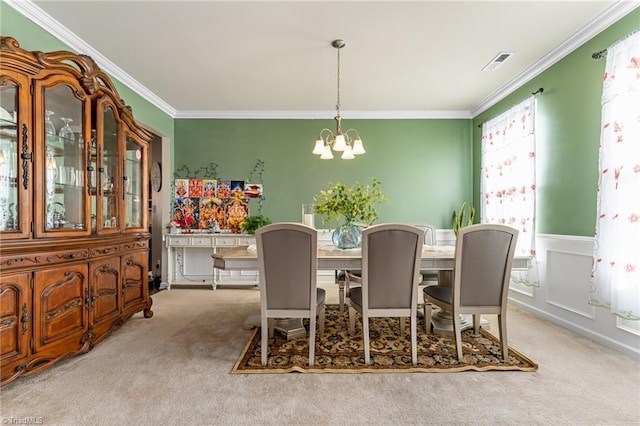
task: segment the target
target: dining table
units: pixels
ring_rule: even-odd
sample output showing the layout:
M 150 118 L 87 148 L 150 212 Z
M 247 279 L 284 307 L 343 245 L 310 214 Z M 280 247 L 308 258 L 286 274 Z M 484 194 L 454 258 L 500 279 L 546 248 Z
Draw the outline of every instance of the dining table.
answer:
M 455 264 L 455 246 L 423 245 L 420 266 L 420 271 L 433 271 L 438 272 L 438 285 L 451 285 L 452 274 Z M 317 270 L 362 270 L 362 253 L 360 248 L 348 249 L 340 249 L 331 244 L 318 244 L 317 255 Z M 224 249 L 212 255 L 214 268 L 227 271 L 259 271 L 256 245 L 251 245 Z M 434 332 L 443 333 L 453 333 L 453 322 L 450 313 L 440 311 L 432 314 L 432 323 Z M 299 319 L 293 319 L 277 324 L 275 328 L 286 335 L 290 339 L 304 336 L 306 332 Z M 512 269 L 526 270 L 532 267 L 532 257 L 524 256 L 515 256 L 512 263 Z M 245 328 L 260 326 L 260 315 L 251 315 L 245 323 Z M 471 319 L 464 317 L 461 326 L 463 330 L 473 326 Z M 484 326 L 489 325 L 485 320 Z

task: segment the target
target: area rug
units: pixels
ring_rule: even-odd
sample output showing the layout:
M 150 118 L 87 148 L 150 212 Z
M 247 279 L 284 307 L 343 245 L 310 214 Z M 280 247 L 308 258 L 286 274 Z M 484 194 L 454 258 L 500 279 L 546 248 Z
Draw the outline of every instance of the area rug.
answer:
M 269 342 L 268 365 L 263 367 L 261 363 L 260 327 L 256 327 L 231 373 L 286 373 L 290 372 L 313 373 L 354 373 L 447 372 L 502 370 L 523 371 L 537 371 L 537 364 L 510 347 L 508 361 L 503 361 L 499 341 L 493 334 L 481 328 L 478 335 L 471 329 L 462 332 L 464 362 L 458 362 L 452 336 L 425 334 L 423 318 L 418 318 L 418 366 L 413 366 L 411 362 L 410 329 L 406 319 L 405 336 L 400 336 L 398 318 L 375 318 L 370 321 L 371 355 L 371 365 L 365 365 L 361 321 L 358 315 L 354 336 L 348 333 L 348 312 L 340 313 L 337 305 L 326 305 L 325 332 L 323 336 L 316 336 L 315 367 L 308 367 L 308 345 L 307 336 L 287 341 L 285 336 L 277 332 Z M 308 320 L 305 325 L 308 331 Z

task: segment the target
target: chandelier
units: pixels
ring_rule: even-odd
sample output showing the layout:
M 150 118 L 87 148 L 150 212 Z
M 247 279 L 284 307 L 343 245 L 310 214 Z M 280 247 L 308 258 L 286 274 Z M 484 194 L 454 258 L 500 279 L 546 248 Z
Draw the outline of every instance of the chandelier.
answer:
M 336 121 L 336 129 L 335 133 L 327 128 L 322 129 L 316 141 L 312 153 L 320 156 L 321 159 L 330 159 L 334 158 L 332 151 L 342 152 L 341 159 L 353 159 L 357 155 L 365 153 L 362 141 L 358 132 L 354 129 L 349 129 L 343 132 L 341 127 L 340 104 L 340 49 L 345 46 L 344 40 L 338 39 L 331 43 L 333 47 L 337 49 L 337 92 L 336 115 L 334 118 Z

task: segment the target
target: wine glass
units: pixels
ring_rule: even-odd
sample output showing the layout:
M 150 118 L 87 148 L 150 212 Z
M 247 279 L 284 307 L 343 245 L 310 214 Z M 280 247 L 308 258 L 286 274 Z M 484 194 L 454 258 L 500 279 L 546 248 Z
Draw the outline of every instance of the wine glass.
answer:
M 73 121 L 71 118 L 63 117 L 59 118 L 65 123 L 63 127 L 60 129 L 59 134 L 60 137 L 72 142 L 75 140 L 74 134 L 73 131 L 69 125 L 69 123 Z
M 56 129 L 50 118 L 54 113 L 53 111 L 47 110 L 45 112 L 46 117 L 45 120 L 45 132 L 46 134 L 55 135 L 57 134 Z

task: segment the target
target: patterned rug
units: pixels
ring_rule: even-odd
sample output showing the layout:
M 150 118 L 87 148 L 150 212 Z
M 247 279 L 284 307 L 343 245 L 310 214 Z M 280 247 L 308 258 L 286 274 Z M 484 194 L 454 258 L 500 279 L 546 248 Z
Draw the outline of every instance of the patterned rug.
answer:
M 332 372 L 336 373 L 381 372 L 446 372 L 499 370 L 536 371 L 538 367 L 534 362 L 510 347 L 508 361 L 503 361 L 499 341 L 496 337 L 481 328 L 479 334 L 475 334 L 472 329 L 463 331 L 462 336 L 464 362 L 457 362 L 455 343 L 452 337 L 424 333 L 424 318 L 418 317 L 418 365 L 414 367 L 411 363 L 410 328 L 406 319 L 405 336 L 399 337 L 399 322 L 397 318 L 375 318 L 370 321 L 371 355 L 372 365 L 365 366 L 361 322 L 357 317 L 355 335 L 351 336 L 348 331 L 348 312 L 340 313 L 337 305 L 326 305 L 325 333 L 322 337 L 316 336 L 315 366 L 310 368 L 308 364 L 308 346 L 307 337 L 287 341 L 281 333 L 275 332 L 275 339 L 269 339 L 268 366 L 261 366 L 260 328 L 256 327 L 231 373 L 283 373 L 294 372 L 313 373 Z M 308 331 L 308 320 L 303 323 Z

